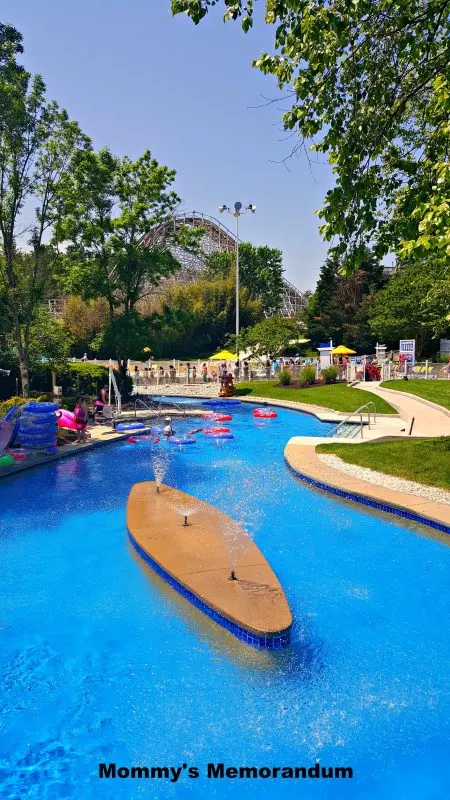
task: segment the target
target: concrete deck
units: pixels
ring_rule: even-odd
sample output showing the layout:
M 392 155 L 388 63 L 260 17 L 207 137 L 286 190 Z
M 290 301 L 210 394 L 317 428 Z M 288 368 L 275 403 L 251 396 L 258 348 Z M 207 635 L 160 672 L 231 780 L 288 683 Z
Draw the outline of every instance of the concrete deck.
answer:
M 332 491 L 336 490 L 344 496 L 367 505 L 372 501 L 386 507 L 382 509 L 403 516 L 413 515 L 422 518 L 417 520 L 441 530 L 445 533 L 450 533 L 450 506 L 421 498 L 413 495 L 385 488 L 369 482 L 355 479 L 338 470 L 332 468 L 320 461 L 315 451 L 315 444 L 299 444 L 291 439 L 286 446 L 284 453 L 287 463 L 297 474 L 308 482 L 322 484 L 319 488 Z
M 355 387 L 372 394 L 376 394 L 398 410 L 401 417 L 405 422 L 408 430 L 413 416 L 414 420 L 412 431 L 413 437 L 429 437 L 450 436 L 450 414 L 448 410 L 426 400 L 404 392 L 391 389 L 381 388 L 378 382 L 360 383 Z M 449 396 L 450 394 L 450 380 L 449 382 Z
M 132 538 L 147 555 L 171 577 L 221 616 L 259 637 L 270 637 L 287 632 L 292 624 L 292 616 L 283 589 L 267 561 L 253 542 L 247 539 L 248 546 L 236 568 L 237 580 L 230 580 L 230 556 L 225 545 L 224 530 L 237 524 L 218 509 L 178 490 L 163 485 L 157 494 L 155 482 L 143 482 L 134 485 L 130 494 L 127 507 L 127 526 Z M 183 527 L 183 518 L 176 510 L 194 506 L 196 510 L 188 527 Z

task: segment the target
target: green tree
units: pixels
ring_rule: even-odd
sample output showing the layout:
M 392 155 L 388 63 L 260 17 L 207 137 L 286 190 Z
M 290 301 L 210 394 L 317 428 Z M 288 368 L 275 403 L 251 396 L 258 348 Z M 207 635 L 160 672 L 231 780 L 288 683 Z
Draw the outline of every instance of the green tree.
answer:
M 444 186 L 434 180 L 443 177 L 448 188 L 448 105 L 448 66 L 450 59 L 450 8 L 448 0 L 429 0 L 420 3 L 401 0 L 265 0 L 265 21 L 274 30 L 274 54 L 263 53 L 253 64 L 263 72 L 276 76 L 279 88 L 288 90 L 293 105 L 283 116 L 285 129 L 300 133 L 298 145 L 325 154 L 334 171 L 336 185 L 328 191 L 320 215 L 323 221 L 321 231 L 339 257 L 349 252 L 362 255 L 365 243 L 372 242 L 380 255 L 400 247 L 402 241 L 415 241 L 430 235 L 429 246 L 438 246 L 447 229 Z M 251 28 L 256 0 L 224 0 L 225 20 L 240 20 L 245 32 Z M 198 24 L 212 6 L 220 5 L 217 0 L 171 0 L 173 13 L 186 13 Z M 419 230 L 421 221 L 434 231 Z M 346 267 L 359 267 L 357 258 Z M 418 245 L 427 247 L 427 239 Z M 416 208 L 417 214 L 407 212 Z
M 251 297 L 260 301 L 265 314 L 274 314 L 280 309 L 283 290 L 283 277 L 282 254 L 280 250 L 266 246 L 254 246 L 250 243 L 244 242 L 239 245 L 239 276 L 241 285 L 247 288 Z M 213 276 L 227 276 L 231 273 L 235 274 L 235 252 L 220 252 L 211 255 L 208 259 L 208 273 Z
M 372 297 L 385 283 L 382 264 L 370 250 L 366 250 L 356 270 L 331 257 L 327 258 L 321 270 L 316 290 L 311 299 L 304 317 L 308 335 L 314 345 L 332 338 L 334 345 L 345 344 L 350 347 L 365 352 L 373 347 L 375 343 L 374 337 L 369 327 L 368 320 Z
M 148 150 L 134 162 L 127 157 L 119 158 L 104 149 L 97 152 L 91 150 L 77 152 L 71 174 L 67 176 L 60 195 L 61 214 L 55 227 L 55 240 L 69 244 L 61 258 L 64 290 L 81 295 L 84 299 L 104 297 L 108 303 L 109 315 L 107 339 L 124 370 L 130 353 L 130 338 L 126 327 L 131 324 L 135 333 L 137 324 L 136 307 L 139 302 L 154 291 L 154 287 L 164 278 L 181 268 L 171 248 L 177 246 L 196 251 L 204 231 L 186 228 L 170 231 L 164 238 L 145 244 L 143 240 L 168 219 L 179 202 L 179 198 L 171 188 L 176 172 L 158 163 Z
M 410 260 L 396 270 L 385 288 L 374 297 L 369 317 L 369 323 L 373 333 L 393 346 L 402 338 L 414 338 L 416 342 L 416 352 L 419 357 L 427 341 L 433 336 L 446 333 L 449 327 L 449 322 L 444 315 L 438 325 L 437 320 L 430 317 L 430 295 L 435 289 L 442 277 L 442 266 L 438 258 L 427 260 Z M 447 295 L 447 318 L 448 316 L 448 293 Z M 447 274 L 447 289 L 449 284 Z
M 241 331 L 238 344 L 235 335 L 230 335 L 227 339 L 227 345 L 234 348 L 238 347 L 240 352 L 250 351 L 250 355 L 258 358 L 269 355 L 273 358 L 281 354 L 303 337 L 298 323 L 294 320 L 285 318 L 279 315 L 275 315 L 265 319 L 250 327 L 245 328 Z
M 108 321 L 108 306 L 107 301 L 103 298 L 98 298 L 94 300 L 84 301 L 81 297 L 72 295 L 67 298 L 63 316 L 63 323 L 65 330 L 69 333 L 73 340 L 76 351 L 75 354 L 82 355 L 86 349 L 94 349 L 94 352 L 98 353 L 98 346 L 95 350 L 92 346 L 93 340 L 98 336 L 103 334 L 106 329 Z
M 86 141 L 77 124 L 69 120 L 66 112 L 45 98 L 45 85 L 39 75 L 33 76 L 17 63 L 17 57 L 23 52 L 22 37 L 12 26 L 0 24 L 0 287 L 5 313 L 18 355 L 23 395 L 28 396 L 31 332 L 53 275 L 54 253 L 51 247 L 45 245 L 45 238 L 58 213 L 57 197 L 58 189 L 68 170 L 73 152 L 76 148 L 85 146 Z M 24 228 L 29 234 L 29 252 L 19 252 L 18 244 Z M 24 221 L 24 208 L 33 215 L 29 224 Z
M 148 323 L 148 339 L 153 353 L 158 357 L 200 357 L 214 352 L 224 344 L 226 335 L 235 327 L 235 286 L 233 278 L 230 276 L 225 278 L 204 279 L 185 285 L 174 286 L 166 289 L 162 299 L 162 311 L 150 317 Z M 240 287 L 240 316 L 244 326 L 252 325 L 263 316 L 260 301 L 251 298 L 246 287 Z

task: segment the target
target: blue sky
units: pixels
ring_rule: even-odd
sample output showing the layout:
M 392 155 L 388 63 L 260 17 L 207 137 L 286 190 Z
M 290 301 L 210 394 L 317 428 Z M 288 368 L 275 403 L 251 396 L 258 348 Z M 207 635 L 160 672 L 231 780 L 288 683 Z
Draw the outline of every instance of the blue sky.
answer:
M 98 146 L 108 145 L 114 153 L 135 157 L 148 147 L 159 161 L 177 170 L 176 188 L 186 211 L 196 210 L 216 216 L 219 204 L 232 205 L 236 200 L 257 205 L 256 215 L 247 215 L 241 222 L 241 237 L 257 244 L 268 244 L 282 249 L 287 277 L 301 289 L 313 288 L 327 248 L 318 234 L 318 219 L 314 214 L 331 183 L 331 172 L 326 164 L 311 168 L 304 154 L 289 160 L 289 172 L 280 162 L 296 143 L 281 130 L 282 101 L 264 108 L 254 108 L 264 103 L 263 97 L 278 97 L 275 82 L 251 67 L 251 60 L 264 50 L 270 50 L 273 30 L 260 23 L 246 36 L 237 25 L 223 24 L 220 11 L 212 14 L 198 27 L 184 17 L 171 18 L 168 0 L 3 0 L 1 19 L 12 23 L 24 36 L 25 52 L 22 61 L 30 71 L 42 73 L 48 87 L 48 94 L 66 108 Z M 235 221 L 229 218 L 223 222 L 232 227 Z

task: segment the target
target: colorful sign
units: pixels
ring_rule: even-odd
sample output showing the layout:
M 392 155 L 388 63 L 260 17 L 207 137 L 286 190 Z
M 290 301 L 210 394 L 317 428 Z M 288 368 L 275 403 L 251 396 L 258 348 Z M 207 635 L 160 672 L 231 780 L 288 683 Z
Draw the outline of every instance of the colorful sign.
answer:
M 399 355 L 400 361 L 406 361 L 409 363 L 415 363 L 415 342 L 414 338 L 409 340 L 400 340 L 399 347 Z

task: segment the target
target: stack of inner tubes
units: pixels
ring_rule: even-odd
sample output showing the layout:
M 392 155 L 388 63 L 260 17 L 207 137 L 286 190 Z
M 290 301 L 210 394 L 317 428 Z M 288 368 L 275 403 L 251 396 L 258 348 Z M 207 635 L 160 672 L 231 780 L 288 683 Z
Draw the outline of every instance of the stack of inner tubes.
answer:
M 28 403 L 22 407 L 22 412 L 19 423 L 18 439 L 22 448 L 37 452 L 43 452 L 49 454 L 55 453 L 57 449 L 57 421 L 56 412 L 59 408 L 56 404 L 48 402 L 40 402 L 36 401 Z

